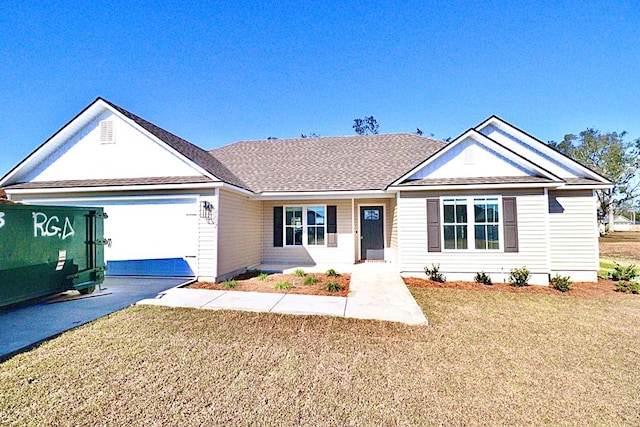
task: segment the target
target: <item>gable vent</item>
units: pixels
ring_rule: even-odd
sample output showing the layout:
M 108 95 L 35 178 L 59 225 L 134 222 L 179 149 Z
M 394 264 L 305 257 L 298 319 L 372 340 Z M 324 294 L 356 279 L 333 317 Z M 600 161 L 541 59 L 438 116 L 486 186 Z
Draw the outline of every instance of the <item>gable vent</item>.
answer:
M 100 143 L 115 143 L 114 125 L 113 120 L 106 120 L 100 122 Z
M 468 146 L 464 151 L 464 164 L 467 165 L 475 165 L 476 163 L 475 157 L 474 148 L 473 146 Z

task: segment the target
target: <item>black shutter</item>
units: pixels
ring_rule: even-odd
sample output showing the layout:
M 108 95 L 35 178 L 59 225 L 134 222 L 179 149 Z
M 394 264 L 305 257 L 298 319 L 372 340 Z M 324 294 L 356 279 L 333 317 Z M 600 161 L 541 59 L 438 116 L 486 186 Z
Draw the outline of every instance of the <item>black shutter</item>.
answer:
M 519 252 L 518 237 L 517 208 L 516 197 L 503 197 L 503 217 L 504 239 L 504 252 Z
M 327 240 L 327 247 L 337 247 L 337 206 L 333 205 L 329 205 L 327 208 L 326 226 Z
M 283 206 L 274 206 L 273 211 L 273 247 L 283 247 Z
M 438 198 L 427 199 L 427 228 L 428 248 L 428 252 L 441 252 L 440 209 L 440 202 Z

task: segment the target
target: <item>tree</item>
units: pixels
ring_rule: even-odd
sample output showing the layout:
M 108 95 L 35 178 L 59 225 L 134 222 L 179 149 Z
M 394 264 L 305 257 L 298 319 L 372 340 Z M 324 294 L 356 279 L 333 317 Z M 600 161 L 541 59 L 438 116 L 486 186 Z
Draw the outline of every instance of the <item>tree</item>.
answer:
M 415 134 L 420 135 L 418 136 L 422 136 L 423 135 L 423 131 L 419 128 L 417 128 Z
M 616 133 L 618 132 L 603 133 L 593 128 L 588 128 L 577 135 L 571 134 L 565 135 L 564 139 L 559 143 L 552 141 L 548 142 L 550 146 L 574 159 L 609 179 L 615 184 L 612 189 L 597 190 L 599 213 L 603 215 L 608 212 L 610 218 L 640 195 L 640 182 L 638 174 L 640 167 L 640 138 L 631 142 L 624 141 L 627 132 Z
M 354 119 L 354 123 L 352 127 L 358 135 L 378 134 L 379 125 L 376 120 L 373 116 L 366 116 L 368 117 Z
M 315 134 L 317 133 L 313 132 L 309 134 L 302 134 L 299 136 L 303 139 L 308 138 L 317 138 L 321 136 L 320 134 Z

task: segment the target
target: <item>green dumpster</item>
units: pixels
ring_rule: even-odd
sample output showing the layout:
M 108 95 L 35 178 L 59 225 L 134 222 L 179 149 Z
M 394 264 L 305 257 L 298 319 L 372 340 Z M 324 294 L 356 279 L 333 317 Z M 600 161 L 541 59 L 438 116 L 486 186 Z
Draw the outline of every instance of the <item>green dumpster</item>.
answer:
M 43 206 L 14 204 L 0 204 L 0 307 L 40 297 L 74 289 L 84 293 L 92 293 L 95 287 L 103 282 L 105 273 L 103 225 L 106 215 L 101 208 Z

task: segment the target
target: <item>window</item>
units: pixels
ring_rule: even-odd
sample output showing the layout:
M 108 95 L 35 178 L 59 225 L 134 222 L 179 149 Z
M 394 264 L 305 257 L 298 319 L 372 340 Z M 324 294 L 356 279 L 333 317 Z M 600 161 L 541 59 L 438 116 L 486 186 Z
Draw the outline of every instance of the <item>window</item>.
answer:
M 499 197 L 484 197 L 464 198 L 442 198 L 443 213 L 442 224 L 444 250 L 464 250 L 468 249 L 483 250 L 500 250 L 500 228 Z M 469 215 L 470 211 L 474 214 Z
M 474 198 L 475 244 L 475 249 L 499 249 L 499 223 L 498 202 L 498 198 Z
M 326 229 L 325 216 L 326 206 L 297 206 L 295 207 L 285 207 L 284 213 L 285 217 L 284 225 L 285 241 L 285 246 L 302 246 L 304 241 L 309 246 L 325 246 L 325 233 Z
M 444 210 L 443 230 L 444 238 L 444 249 L 467 249 L 467 203 L 466 199 L 443 199 Z
M 287 246 L 291 246 L 302 245 L 302 207 L 286 207 L 285 212 L 285 241 Z
M 313 206 L 307 208 L 307 245 L 324 245 L 325 225 L 325 210 L 324 206 Z

